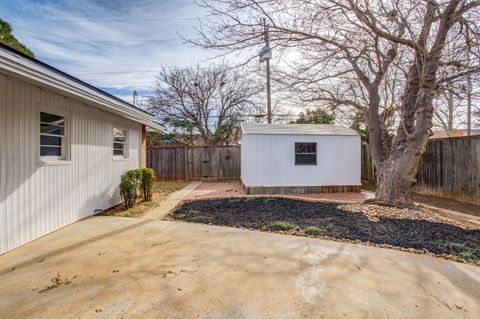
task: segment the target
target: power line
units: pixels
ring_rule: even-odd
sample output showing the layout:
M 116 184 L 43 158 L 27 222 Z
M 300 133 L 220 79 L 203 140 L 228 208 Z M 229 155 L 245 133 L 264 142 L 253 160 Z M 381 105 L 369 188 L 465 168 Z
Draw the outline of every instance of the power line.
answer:
M 97 72 L 78 73 L 75 74 L 80 75 L 100 75 L 113 74 L 132 73 L 158 73 L 158 71 L 156 70 L 142 70 L 138 71 L 115 71 Z
M 38 20 L 18 19 L 10 21 L 12 23 L 17 23 L 38 24 L 64 24 L 87 23 L 99 23 L 122 22 L 146 22 L 169 21 L 187 21 L 204 20 L 207 18 L 201 17 L 188 17 L 186 18 L 164 18 L 142 19 L 89 19 L 67 20 Z
M 66 62 L 70 62 L 90 64 L 108 65 L 117 66 L 124 66 L 143 67 L 147 68 L 158 67 L 169 67 L 181 69 L 186 69 L 190 67 L 178 67 L 174 65 L 169 65 L 161 64 L 157 65 L 149 64 L 128 64 L 124 63 L 106 62 L 100 62 L 81 60 L 74 59 L 70 60 L 62 59 L 49 58 L 45 58 L 44 60 L 61 62 L 65 63 Z M 212 69 L 213 71 L 216 67 L 200 67 L 201 70 L 207 70 Z
M 53 44 L 61 44 L 59 45 L 68 44 L 85 44 L 106 43 L 123 43 L 127 44 L 136 43 L 159 42 L 183 41 L 182 39 L 178 38 L 169 38 L 165 39 L 158 39 L 136 40 L 130 40 L 126 39 L 122 40 L 103 40 L 81 41 L 63 41 Z

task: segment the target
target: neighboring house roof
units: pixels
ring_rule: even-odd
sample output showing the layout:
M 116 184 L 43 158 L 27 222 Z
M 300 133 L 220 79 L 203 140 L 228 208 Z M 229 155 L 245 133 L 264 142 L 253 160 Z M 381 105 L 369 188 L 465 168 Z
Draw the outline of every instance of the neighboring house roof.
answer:
M 341 126 L 326 124 L 242 124 L 241 128 L 242 128 L 243 135 L 323 135 L 352 136 L 357 136 L 359 135 L 355 130 Z
M 174 137 L 168 137 L 169 141 L 170 140 L 167 144 L 167 142 L 160 143 L 160 145 L 166 144 L 167 145 L 175 144 L 177 145 L 181 144 L 179 145 L 189 146 L 189 144 L 181 140 Z M 164 136 L 168 135 L 164 132 L 161 132 L 159 133 L 154 130 L 147 128 L 147 134 L 152 133 L 156 133 L 162 135 L 160 136 Z
M 155 122 L 154 115 L 139 108 L 83 81 L 38 60 L 30 57 L 7 46 L 0 43 L 0 73 L 9 74 L 34 84 L 52 89 L 63 94 L 70 95 L 100 109 L 111 112 L 140 123 L 158 131 L 164 131 L 164 127 Z
M 460 137 L 467 136 L 467 134 L 468 134 L 466 129 L 455 129 L 448 133 L 444 130 L 442 130 L 434 131 L 432 136 L 430 136 L 430 139 L 439 139 L 455 137 Z M 472 129 L 471 131 L 471 135 L 480 135 L 480 129 Z

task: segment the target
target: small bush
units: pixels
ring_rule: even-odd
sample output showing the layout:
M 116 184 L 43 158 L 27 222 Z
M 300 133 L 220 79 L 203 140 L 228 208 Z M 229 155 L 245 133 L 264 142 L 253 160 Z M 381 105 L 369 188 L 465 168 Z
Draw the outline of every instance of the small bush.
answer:
M 192 210 L 187 210 L 189 211 L 177 212 L 173 213 L 172 218 L 176 220 L 180 220 L 193 219 L 199 212 L 200 211 Z
M 207 216 L 197 215 L 199 216 L 194 216 L 189 219 L 193 222 L 203 223 L 207 223 L 211 221 L 211 218 Z
M 150 168 L 143 168 L 138 170 L 141 171 L 141 187 L 140 185 L 143 200 L 146 201 L 151 201 L 152 199 L 153 191 L 153 187 L 155 180 L 156 179 L 154 170 Z
M 141 171 L 137 170 L 130 170 L 121 175 L 120 190 L 120 194 L 124 201 L 125 209 L 128 209 L 134 206 L 140 193 L 141 177 Z
M 276 198 L 270 198 L 272 197 L 268 198 L 266 198 L 265 197 L 264 202 L 272 202 L 276 200 Z
M 307 236 L 313 236 L 313 237 L 322 235 L 323 233 L 322 229 L 318 227 L 314 226 L 309 226 L 305 228 L 304 231 Z
M 289 222 L 281 221 L 276 221 L 270 225 L 270 229 L 274 231 L 287 231 L 293 229 L 297 227 L 295 224 Z
M 441 247 L 447 250 L 449 254 L 457 256 L 465 260 L 480 260 L 480 252 L 471 247 L 466 244 L 447 241 L 438 241 L 436 244 L 440 247 Z

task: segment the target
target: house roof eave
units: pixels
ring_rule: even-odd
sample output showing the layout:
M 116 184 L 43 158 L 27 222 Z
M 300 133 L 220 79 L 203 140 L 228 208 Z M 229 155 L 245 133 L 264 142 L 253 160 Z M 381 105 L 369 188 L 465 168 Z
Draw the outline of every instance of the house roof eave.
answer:
M 138 122 L 161 132 L 164 132 L 164 127 L 155 122 L 155 117 L 151 114 L 89 84 L 44 63 L 20 53 L 0 43 L 0 73 L 23 79 L 27 81 L 74 97 L 97 108 L 117 114 L 134 121 Z

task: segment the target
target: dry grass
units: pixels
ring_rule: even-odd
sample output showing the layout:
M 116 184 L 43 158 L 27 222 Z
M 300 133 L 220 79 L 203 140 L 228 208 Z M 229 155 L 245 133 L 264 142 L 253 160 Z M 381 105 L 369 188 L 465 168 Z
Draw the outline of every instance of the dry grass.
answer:
M 126 210 L 123 204 L 121 204 L 102 212 L 97 215 L 104 216 L 131 217 L 137 218 L 141 217 L 146 214 L 149 210 L 154 208 L 158 206 L 160 202 L 166 198 L 170 194 L 185 187 L 189 183 L 184 181 L 162 181 L 154 183 L 152 201 L 148 202 L 140 202 L 136 205 L 130 209 Z

